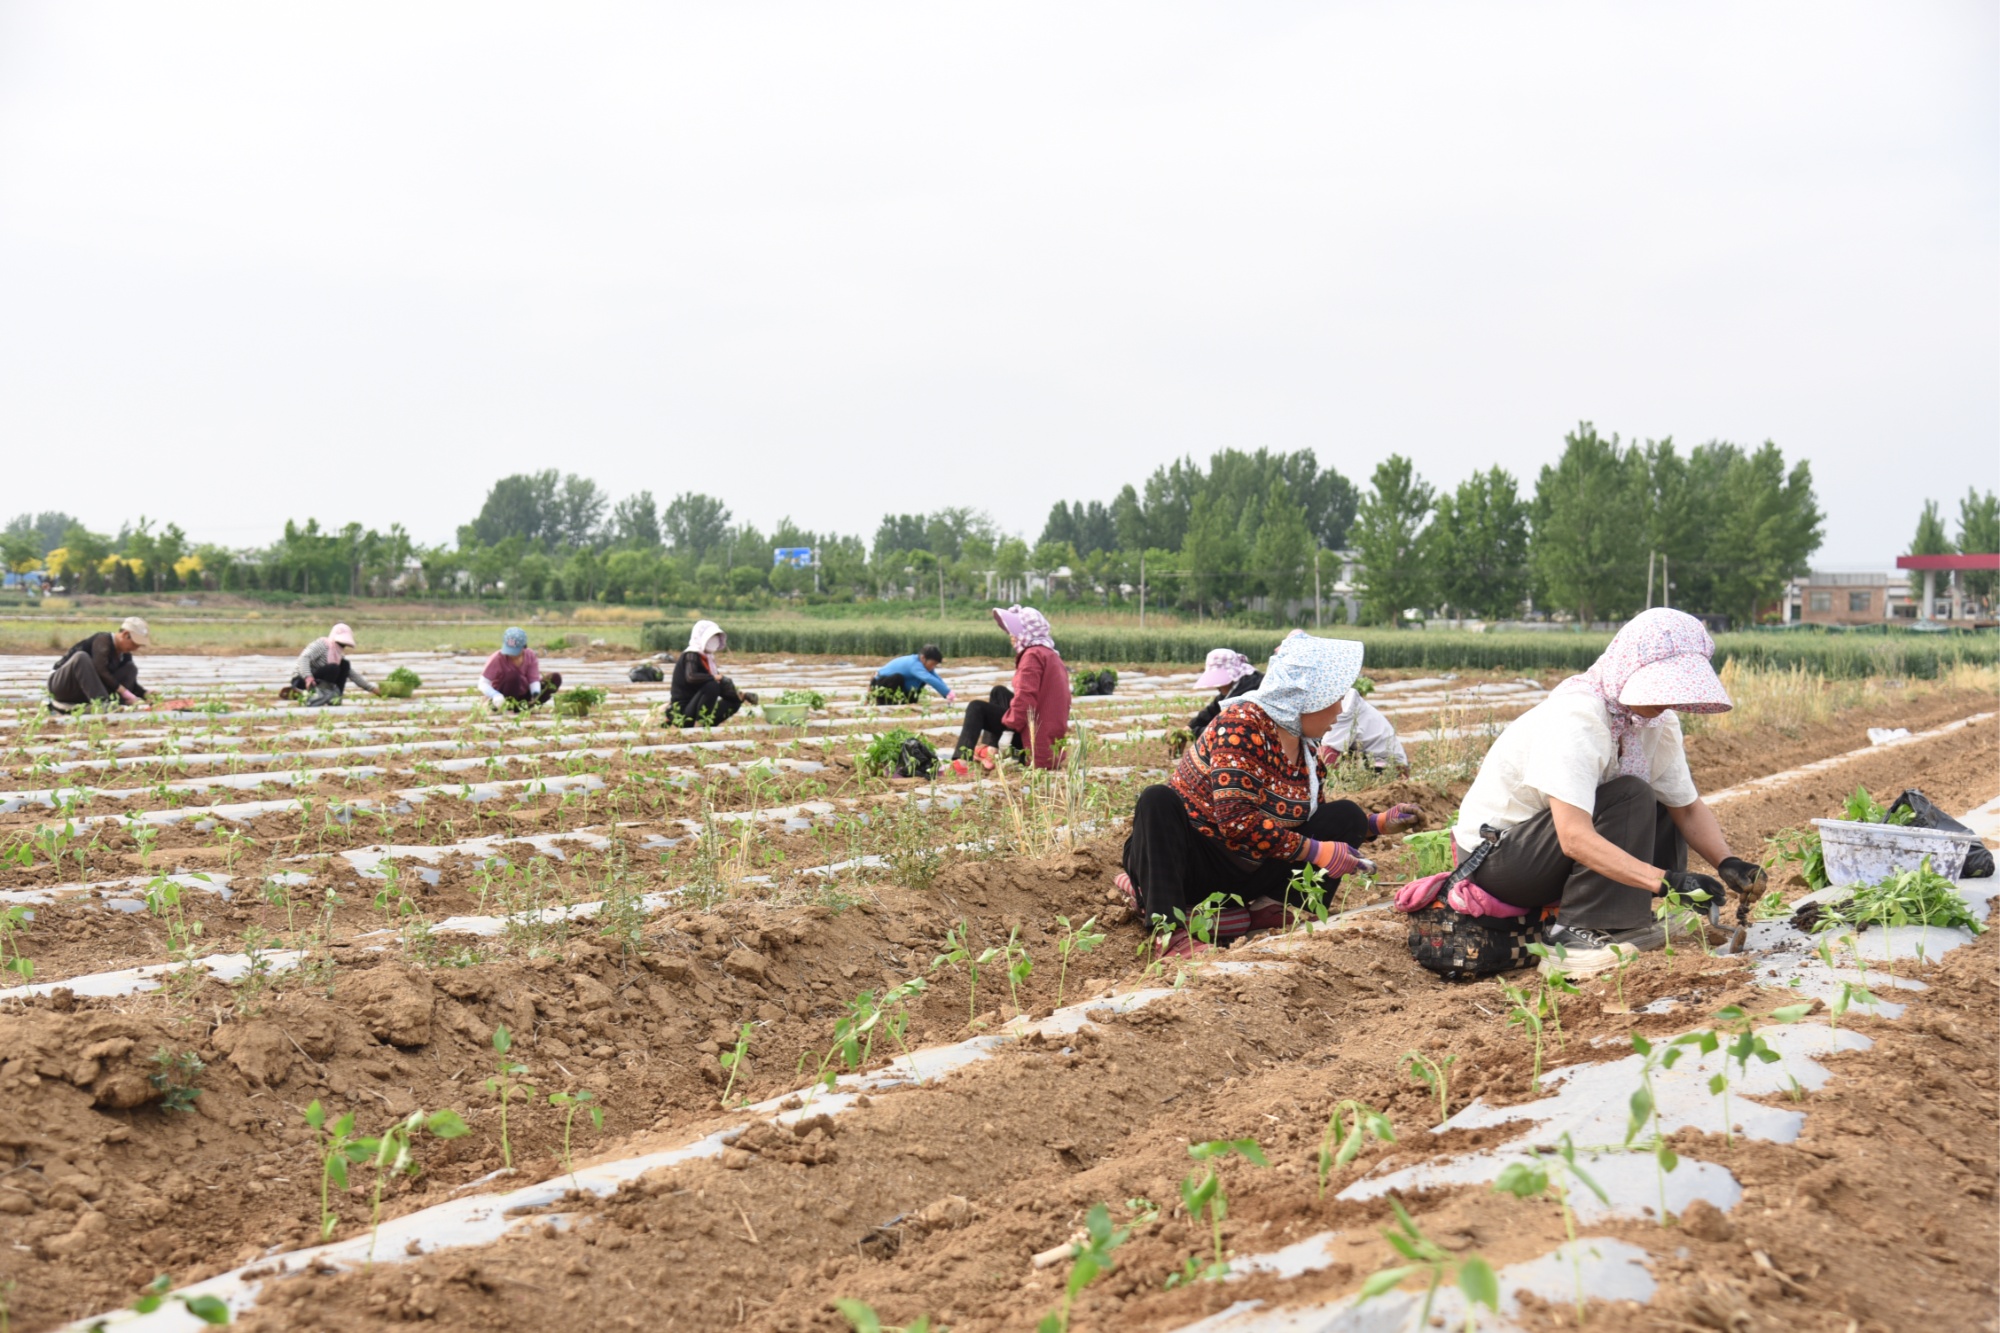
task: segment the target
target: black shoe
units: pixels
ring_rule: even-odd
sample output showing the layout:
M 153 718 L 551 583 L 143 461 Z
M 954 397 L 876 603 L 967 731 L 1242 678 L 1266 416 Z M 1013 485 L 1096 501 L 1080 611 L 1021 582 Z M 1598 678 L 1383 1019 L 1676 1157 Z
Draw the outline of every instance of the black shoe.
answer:
M 1550 956 L 1541 962 L 1538 970 L 1545 975 L 1558 969 L 1573 977 L 1586 977 L 1617 966 L 1621 958 L 1636 954 L 1639 950 L 1632 945 L 1615 942 L 1608 933 L 1558 921 L 1544 928 L 1543 943 L 1549 947 Z

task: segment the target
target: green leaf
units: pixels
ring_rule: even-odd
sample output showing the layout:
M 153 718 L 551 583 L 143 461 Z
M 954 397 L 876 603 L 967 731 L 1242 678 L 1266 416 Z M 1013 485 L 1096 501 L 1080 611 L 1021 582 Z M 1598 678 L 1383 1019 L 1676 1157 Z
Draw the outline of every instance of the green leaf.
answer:
M 511 1034 L 505 1024 L 496 1026 L 492 1039 L 492 1044 L 495 1051 L 503 1056 L 507 1054 L 511 1048 L 512 1041 Z
M 1708 1088 L 1712 1095 L 1719 1095 L 1727 1085 L 1727 1080 L 1725 1074 L 1717 1073 L 1708 1080 Z
M 335 1188 L 342 1190 L 347 1189 L 349 1184 L 347 1168 L 347 1160 L 344 1155 L 336 1153 L 326 1158 L 326 1175 Z
M 319 1100 L 315 1099 L 308 1105 L 303 1114 L 307 1124 L 316 1129 L 323 1128 L 325 1121 L 325 1114 L 323 1106 Z
M 1650 1056 L 1652 1049 L 1652 1044 L 1640 1034 L 1634 1033 L 1631 1037 L 1631 1041 L 1634 1052 L 1642 1056 Z
M 219 1298 L 212 1295 L 200 1295 L 181 1299 L 187 1311 L 206 1324 L 215 1325 L 227 1325 L 230 1321 L 230 1312 L 226 1303 Z
M 1497 1276 L 1487 1262 L 1475 1253 L 1459 1261 L 1457 1279 L 1459 1288 L 1472 1303 L 1497 1311 L 1499 1292 Z
M 1652 1113 L 1654 1106 L 1652 1094 L 1646 1086 L 1642 1085 L 1631 1096 L 1629 1103 L 1630 1111 L 1630 1119 L 1626 1140 L 1628 1144 L 1646 1124 Z
M 861 1301 L 842 1298 L 834 1301 L 835 1309 L 848 1320 L 855 1333 L 883 1333 L 882 1325 L 878 1316 L 871 1306 Z
M 426 1126 L 433 1136 L 443 1139 L 450 1139 L 466 1136 L 471 1132 L 468 1125 L 456 1111 L 447 1108 L 438 1110 L 430 1115 Z
M 1507 1193 L 1523 1199 L 1540 1195 L 1548 1186 L 1547 1172 L 1539 1164 L 1513 1162 L 1506 1165 L 1499 1174 L 1492 1187 L 1495 1192 Z
M 1797 1022 L 1811 1012 L 1812 1005 L 1801 1004 L 1782 1007 L 1774 1011 L 1771 1016 L 1777 1022 L 1787 1024 Z
M 1360 1298 L 1364 1301 L 1380 1295 L 1399 1286 L 1402 1282 L 1419 1270 L 1420 1265 L 1409 1265 L 1379 1271 L 1368 1278 L 1361 1289 Z

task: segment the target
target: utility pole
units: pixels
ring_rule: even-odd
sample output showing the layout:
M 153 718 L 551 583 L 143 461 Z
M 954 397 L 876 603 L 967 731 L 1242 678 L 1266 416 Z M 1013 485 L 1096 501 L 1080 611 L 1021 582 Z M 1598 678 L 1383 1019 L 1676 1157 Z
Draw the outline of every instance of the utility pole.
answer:
M 1145 625 L 1145 606 L 1146 592 L 1145 569 L 1145 553 L 1142 547 L 1139 588 L 1139 622 L 1142 629 Z
M 1661 565 L 1662 606 L 1671 608 L 1671 586 L 1668 559 L 1665 553 L 1661 553 L 1660 561 Z
M 1653 603 L 1654 585 L 1654 567 L 1657 553 L 1649 549 L 1648 574 L 1648 581 L 1646 601 L 1646 607 L 1650 609 Z
M 1322 628 L 1321 613 L 1322 599 L 1320 565 L 1320 553 L 1316 543 L 1314 562 L 1315 594 L 1315 629 Z
M 945 620 L 945 592 L 944 571 L 941 559 L 938 566 L 939 580 L 939 604 L 941 621 Z

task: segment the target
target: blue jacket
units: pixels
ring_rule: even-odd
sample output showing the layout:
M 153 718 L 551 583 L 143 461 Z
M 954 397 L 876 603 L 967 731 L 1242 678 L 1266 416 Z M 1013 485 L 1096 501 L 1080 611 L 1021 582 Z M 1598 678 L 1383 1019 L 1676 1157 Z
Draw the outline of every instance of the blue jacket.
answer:
M 876 678 L 892 678 L 900 682 L 904 688 L 913 693 L 920 693 L 925 686 L 932 688 L 941 696 L 949 694 L 952 688 L 935 673 L 927 668 L 919 655 L 911 654 L 891 660 L 878 670 Z

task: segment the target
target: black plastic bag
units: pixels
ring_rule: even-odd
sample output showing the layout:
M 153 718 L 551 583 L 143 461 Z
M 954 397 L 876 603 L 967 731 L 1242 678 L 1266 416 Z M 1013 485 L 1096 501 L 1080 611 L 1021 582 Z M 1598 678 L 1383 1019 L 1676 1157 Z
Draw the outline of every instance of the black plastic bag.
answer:
M 910 778 L 928 779 L 936 772 L 938 765 L 937 751 L 926 741 L 914 737 L 904 741 L 894 765 L 895 776 Z
M 1951 833 L 1973 834 L 1973 830 L 1938 808 L 1917 789 L 1908 789 L 1888 808 L 1891 814 L 1900 809 L 1909 809 L 1913 815 L 1910 826 Z M 1961 878 L 1990 878 L 1996 872 L 1993 852 L 1977 840 L 1968 852 L 1960 873 Z

